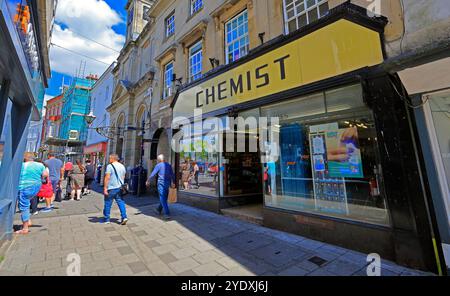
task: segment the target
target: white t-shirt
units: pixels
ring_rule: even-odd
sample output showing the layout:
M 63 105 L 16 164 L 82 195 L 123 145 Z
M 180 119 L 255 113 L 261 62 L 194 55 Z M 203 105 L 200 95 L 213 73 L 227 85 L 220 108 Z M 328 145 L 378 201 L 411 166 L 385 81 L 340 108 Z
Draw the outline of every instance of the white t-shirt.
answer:
M 126 169 L 122 164 L 118 162 L 114 162 L 114 163 L 108 165 L 105 173 L 110 175 L 110 177 L 108 185 L 108 190 L 119 189 L 124 183 L 124 181 L 126 173 Z M 117 172 L 117 176 L 114 170 L 114 168 L 115 168 Z M 120 180 L 116 177 L 118 176 Z

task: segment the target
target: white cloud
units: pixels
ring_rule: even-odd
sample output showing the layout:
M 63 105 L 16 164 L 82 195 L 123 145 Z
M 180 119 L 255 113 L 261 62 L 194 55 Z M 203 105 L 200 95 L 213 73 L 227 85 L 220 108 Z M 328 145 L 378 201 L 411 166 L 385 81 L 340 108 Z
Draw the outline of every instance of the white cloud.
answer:
M 44 106 L 46 106 L 48 100 L 49 100 L 55 97 L 56 96 L 53 96 L 45 94 L 44 99 Z
M 85 76 L 91 73 L 101 75 L 111 63 L 115 61 L 118 55 L 116 51 L 120 51 L 124 43 L 125 39 L 123 35 L 115 33 L 112 27 L 124 22 L 116 11 L 114 11 L 104 0 L 59 0 L 56 15 L 56 22 L 53 33 L 52 39 L 52 43 L 89 57 L 100 61 L 107 64 L 100 63 L 88 58 L 80 56 L 60 48 L 56 46 L 52 46 L 50 54 L 51 64 L 52 70 L 58 72 L 70 75 L 74 75 L 79 68 L 81 61 L 86 61 Z M 83 36 L 116 50 L 112 50 L 82 37 Z

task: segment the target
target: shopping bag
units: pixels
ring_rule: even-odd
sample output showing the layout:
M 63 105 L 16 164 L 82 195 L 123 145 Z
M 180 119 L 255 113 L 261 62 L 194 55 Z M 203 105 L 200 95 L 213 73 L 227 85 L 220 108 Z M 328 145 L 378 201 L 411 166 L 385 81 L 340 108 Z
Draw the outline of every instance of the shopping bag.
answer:
M 57 202 L 62 202 L 62 192 L 61 188 L 58 187 L 57 191 L 56 189 L 55 200 Z
M 177 189 L 175 188 L 170 188 L 169 191 L 168 202 L 172 204 L 177 202 Z

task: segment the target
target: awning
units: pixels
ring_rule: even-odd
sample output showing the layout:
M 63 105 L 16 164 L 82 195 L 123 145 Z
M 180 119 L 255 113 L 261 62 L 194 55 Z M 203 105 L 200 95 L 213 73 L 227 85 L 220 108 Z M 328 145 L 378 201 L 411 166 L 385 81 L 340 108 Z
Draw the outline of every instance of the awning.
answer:
M 102 153 L 106 153 L 107 148 L 107 144 L 106 142 L 103 142 L 95 144 L 85 147 L 84 148 L 84 154 Z

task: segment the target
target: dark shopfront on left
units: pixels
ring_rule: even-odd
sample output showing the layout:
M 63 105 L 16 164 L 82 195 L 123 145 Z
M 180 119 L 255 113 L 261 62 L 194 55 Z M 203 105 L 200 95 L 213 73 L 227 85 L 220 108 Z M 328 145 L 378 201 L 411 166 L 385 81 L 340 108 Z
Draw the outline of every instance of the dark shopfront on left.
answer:
M 238 61 L 220 68 L 181 90 L 172 105 L 174 121 L 180 123 L 174 131 L 175 142 L 179 143 L 174 159 L 178 177 L 179 201 L 194 206 L 219 213 L 226 209 L 245 204 L 261 204 L 263 225 L 367 253 L 378 253 L 381 257 L 408 266 L 438 272 L 437 263 L 442 252 L 434 248 L 437 239 L 433 231 L 434 213 L 427 211 L 430 205 L 424 194 L 419 157 L 414 144 L 414 124 L 409 120 L 410 112 L 396 91 L 402 87 L 399 79 L 381 70 L 384 59 L 382 37 L 384 26 L 383 20 L 370 18 L 351 8 L 336 10 L 314 24 L 253 51 Z M 262 161 L 272 143 L 268 141 L 259 146 L 259 151 L 214 150 L 218 147 L 236 146 L 236 142 L 230 145 L 224 133 L 242 134 L 246 142 L 261 138 L 261 129 L 243 128 L 228 124 L 235 117 L 279 119 L 272 127 L 278 138 L 278 159 Z M 343 161 L 339 152 L 343 148 L 352 153 Z M 202 109 L 202 118 L 194 117 L 193 109 Z M 341 146 L 339 139 L 352 139 Z M 186 137 L 179 138 L 181 130 Z
M 38 16 L 38 1 L 6 1 L 0 0 L 0 181 L 0 245 L 6 240 L 11 238 L 13 226 L 13 220 L 16 204 L 18 186 L 23 157 L 26 147 L 28 128 L 31 120 L 36 121 L 40 119 L 47 79 L 50 74 L 48 59 L 48 55 L 44 54 L 42 50 L 47 44 L 42 44 L 43 40 L 40 25 L 41 16 Z

